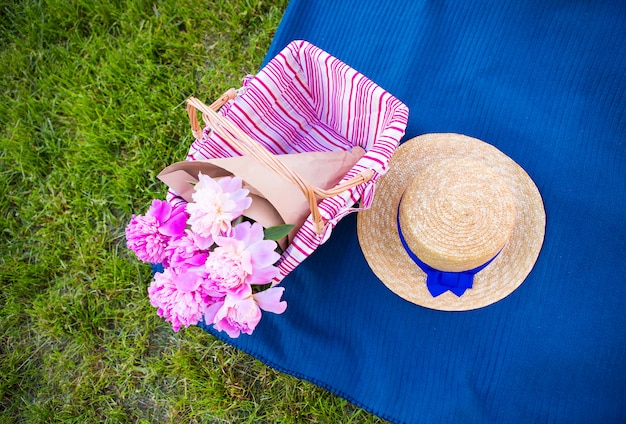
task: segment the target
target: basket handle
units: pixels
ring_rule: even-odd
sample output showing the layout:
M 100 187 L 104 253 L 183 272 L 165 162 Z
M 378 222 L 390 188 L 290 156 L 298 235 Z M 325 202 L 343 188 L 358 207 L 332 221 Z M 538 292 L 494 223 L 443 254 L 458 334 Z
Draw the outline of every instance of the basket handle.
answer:
M 263 146 L 254 140 L 238 127 L 228 120 L 221 116 L 216 111 L 223 104 L 238 93 L 232 88 L 209 107 L 199 100 L 192 97 L 187 100 L 187 109 L 194 134 L 198 138 L 197 134 L 202 135 L 197 118 L 197 109 L 202 112 L 205 123 L 214 130 L 218 131 L 222 137 L 226 138 L 243 154 L 251 156 L 279 175 L 298 186 L 306 198 L 310 208 L 315 229 L 318 234 L 322 233 L 326 224 L 321 216 L 317 201 L 323 199 L 337 195 L 360 184 L 367 182 L 372 178 L 374 171 L 367 168 L 357 175 L 327 190 L 312 186 L 295 172 L 285 165 Z
M 193 134 L 196 139 L 200 139 L 202 136 L 202 129 L 199 124 L 197 115 L 196 108 L 188 102 L 187 107 L 187 111 L 191 125 L 191 129 Z M 237 92 L 233 87 L 227 91 L 208 107 L 216 112 L 228 101 L 237 97 Z

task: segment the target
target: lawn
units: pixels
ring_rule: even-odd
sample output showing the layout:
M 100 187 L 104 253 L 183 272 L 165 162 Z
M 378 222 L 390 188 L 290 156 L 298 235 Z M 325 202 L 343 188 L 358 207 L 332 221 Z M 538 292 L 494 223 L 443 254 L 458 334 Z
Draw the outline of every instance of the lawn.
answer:
M 0 423 L 109 422 L 113 423 L 274 422 L 381 422 L 377 418 L 314 385 L 277 372 L 194 327 L 174 333 L 169 324 L 158 318 L 146 295 L 151 271 L 125 248 L 124 229 L 132 214 L 144 212 L 152 197 L 164 198 L 164 187 L 155 176 L 166 165 L 184 158 L 192 138 L 185 111 L 185 99 L 193 95 L 209 102 L 259 68 L 288 0 L 143 1 L 139 0 L 48 0 L 30 1 L 0 0 L 0 226 L 2 230 L 0 244 Z

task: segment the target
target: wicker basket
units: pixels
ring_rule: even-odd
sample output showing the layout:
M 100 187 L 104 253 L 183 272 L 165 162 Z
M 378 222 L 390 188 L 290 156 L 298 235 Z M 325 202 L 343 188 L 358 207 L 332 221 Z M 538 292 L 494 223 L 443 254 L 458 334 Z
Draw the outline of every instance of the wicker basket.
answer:
M 281 273 L 276 284 L 305 259 L 321 244 L 327 240 L 337 222 L 349 213 L 370 206 L 376 181 L 386 172 L 389 161 L 404 133 L 408 118 L 408 108 L 396 98 L 358 72 L 322 50 L 305 41 L 294 41 L 269 62 L 257 75 L 244 78 L 241 90 L 232 89 L 209 107 L 194 97 L 188 100 L 188 111 L 195 138 L 186 161 L 199 161 L 230 157 L 248 156 L 299 189 L 307 202 L 310 213 L 293 234 L 278 264 Z M 307 173 L 283 160 L 285 156 L 304 153 L 351 151 L 362 147 L 364 153 L 345 173 L 334 187 L 326 188 L 317 186 L 302 175 Z M 173 203 L 185 201 L 169 183 L 170 187 L 168 198 Z M 198 112 L 201 112 L 205 125 L 203 129 L 198 122 Z

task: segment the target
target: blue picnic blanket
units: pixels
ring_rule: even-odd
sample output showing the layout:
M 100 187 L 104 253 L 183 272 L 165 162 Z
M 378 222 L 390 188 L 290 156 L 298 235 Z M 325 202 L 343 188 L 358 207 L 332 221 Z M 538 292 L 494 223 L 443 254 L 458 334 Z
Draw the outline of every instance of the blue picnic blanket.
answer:
M 477 311 L 441 312 L 413 305 L 394 295 L 372 273 L 361 252 L 356 235 L 356 216 L 344 217 L 329 240 L 283 281 L 288 308 L 283 315 L 266 314 L 253 335 L 232 340 L 220 332 L 217 336 L 279 370 L 317 384 L 390 421 L 413 423 L 626 423 L 626 3 L 622 1 L 555 1 L 551 0 L 451 1 L 291 0 L 267 56 L 268 61 L 293 39 L 306 39 L 361 72 L 404 102 L 411 109 L 405 140 L 421 134 L 435 132 L 463 133 L 494 145 L 520 164 L 535 181 L 544 199 L 547 218 L 545 242 L 534 269 L 522 286 L 502 301 Z

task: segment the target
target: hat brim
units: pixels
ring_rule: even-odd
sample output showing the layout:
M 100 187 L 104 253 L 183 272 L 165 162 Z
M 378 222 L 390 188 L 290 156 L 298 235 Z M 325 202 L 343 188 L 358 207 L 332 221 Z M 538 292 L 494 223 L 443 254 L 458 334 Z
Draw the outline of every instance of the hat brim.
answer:
M 531 271 L 539 255 L 544 238 L 546 218 L 542 199 L 538 189 L 530 177 L 517 163 L 493 146 L 474 138 L 458 134 L 426 134 L 407 141 L 400 146 L 390 161 L 388 172 L 378 181 L 372 207 L 359 213 L 357 224 L 359 243 L 367 261 L 374 273 L 391 291 L 410 302 L 428 308 L 446 311 L 463 311 L 481 308 L 503 299 L 519 287 Z M 503 178 L 514 196 L 516 204 L 516 216 L 514 229 L 509 240 L 497 257 L 485 268 L 475 275 L 473 286 L 460 297 L 448 291 L 434 298 L 426 287 L 426 275 L 406 253 L 399 238 L 396 220 L 400 199 L 407 186 L 420 171 L 433 162 L 454 157 L 471 159 L 484 163 Z

